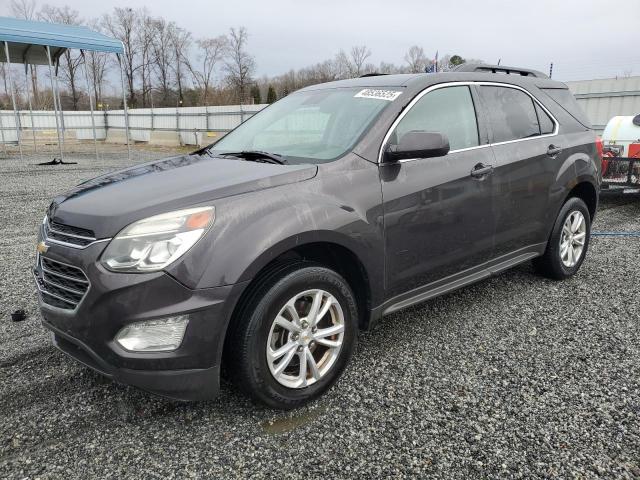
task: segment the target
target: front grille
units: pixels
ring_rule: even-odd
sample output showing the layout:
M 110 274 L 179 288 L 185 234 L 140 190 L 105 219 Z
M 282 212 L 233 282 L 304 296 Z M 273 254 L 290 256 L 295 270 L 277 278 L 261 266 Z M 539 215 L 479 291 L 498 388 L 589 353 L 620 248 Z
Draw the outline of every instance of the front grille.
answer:
M 83 248 L 96 241 L 94 232 L 90 230 L 66 225 L 51 221 L 47 218 L 44 223 L 44 231 L 45 239 L 61 243 L 78 248 Z
M 81 302 L 89 288 L 90 283 L 83 271 L 76 267 L 47 258 L 39 256 L 38 263 L 35 273 L 37 285 L 41 295 L 43 302 L 59 308 L 73 310 Z

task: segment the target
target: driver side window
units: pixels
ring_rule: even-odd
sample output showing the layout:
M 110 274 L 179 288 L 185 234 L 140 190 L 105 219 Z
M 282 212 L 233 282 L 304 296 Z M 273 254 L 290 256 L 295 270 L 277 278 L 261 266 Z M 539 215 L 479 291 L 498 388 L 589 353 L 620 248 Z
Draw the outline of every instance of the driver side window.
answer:
M 468 86 L 454 86 L 436 89 L 423 96 L 400 121 L 391 137 L 391 143 L 396 144 L 403 135 L 411 131 L 437 132 L 447 135 L 450 145 L 450 149 L 454 150 L 472 147 L 479 145 L 479 138 L 477 120 L 471 93 Z

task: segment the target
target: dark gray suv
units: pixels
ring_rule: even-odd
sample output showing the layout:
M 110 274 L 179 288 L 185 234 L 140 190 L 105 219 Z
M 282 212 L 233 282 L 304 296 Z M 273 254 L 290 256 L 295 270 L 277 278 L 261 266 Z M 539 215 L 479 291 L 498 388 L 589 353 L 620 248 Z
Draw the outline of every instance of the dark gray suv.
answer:
M 575 274 L 586 256 L 590 227 L 597 206 L 601 178 L 599 142 L 565 85 L 534 71 L 467 65 L 459 72 L 434 74 L 381 75 L 311 86 L 292 94 L 260 112 L 213 145 L 192 154 L 139 165 L 87 181 L 53 200 L 40 229 L 35 275 L 44 325 L 53 332 L 53 342 L 64 352 L 108 377 L 173 399 L 192 400 L 211 398 L 218 392 L 221 367 L 235 384 L 254 398 L 276 408 L 293 408 L 321 394 L 337 379 L 349 361 L 359 330 L 370 328 L 382 316 L 490 276 L 531 259 L 539 273 L 560 280 Z

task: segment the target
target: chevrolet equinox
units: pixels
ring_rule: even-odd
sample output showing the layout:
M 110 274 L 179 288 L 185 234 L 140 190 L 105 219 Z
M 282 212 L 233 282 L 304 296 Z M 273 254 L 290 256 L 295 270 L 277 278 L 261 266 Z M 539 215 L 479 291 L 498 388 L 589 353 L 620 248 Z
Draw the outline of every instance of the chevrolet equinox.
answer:
M 585 258 L 601 180 L 601 144 L 566 86 L 536 71 L 469 64 L 451 73 L 378 75 L 311 86 L 291 94 L 253 116 L 215 143 L 194 153 L 135 166 L 89 180 L 53 200 L 40 227 L 34 272 L 44 324 L 58 349 L 113 380 L 181 401 L 213 398 L 219 390 L 221 369 L 246 394 L 274 408 L 294 408 L 318 396 L 333 384 L 347 365 L 360 330 L 368 329 L 381 317 L 532 260 L 537 272 L 557 280 L 575 275 Z

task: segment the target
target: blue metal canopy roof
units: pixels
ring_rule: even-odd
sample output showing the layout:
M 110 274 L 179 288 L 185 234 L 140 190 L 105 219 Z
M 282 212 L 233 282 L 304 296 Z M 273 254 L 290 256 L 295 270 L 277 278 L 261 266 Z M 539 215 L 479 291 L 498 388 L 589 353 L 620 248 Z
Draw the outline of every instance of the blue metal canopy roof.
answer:
M 0 17 L 0 42 L 8 42 L 10 60 L 14 63 L 47 64 L 46 52 L 44 47 L 49 46 L 53 58 L 57 58 L 66 49 L 80 49 L 88 51 L 108 52 L 122 54 L 124 50 L 122 43 L 118 40 L 107 36 L 83 26 L 67 25 L 33 21 L 4 17 Z M 4 47 L 0 51 L 0 61 L 6 62 Z

